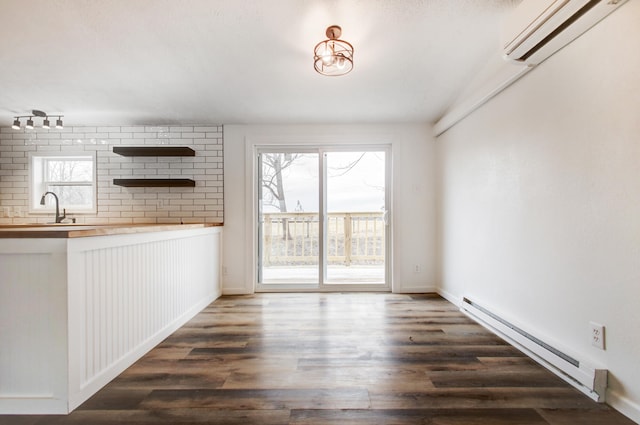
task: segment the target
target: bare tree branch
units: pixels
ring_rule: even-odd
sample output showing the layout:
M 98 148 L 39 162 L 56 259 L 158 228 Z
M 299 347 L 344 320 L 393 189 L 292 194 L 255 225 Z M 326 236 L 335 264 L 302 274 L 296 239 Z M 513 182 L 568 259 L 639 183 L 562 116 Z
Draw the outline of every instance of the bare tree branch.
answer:
M 344 170 L 344 171 L 338 174 L 332 175 L 329 177 L 338 177 L 342 176 L 346 174 L 357 165 L 360 161 L 366 154 L 368 152 L 363 152 L 358 159 L 350 163 L 343 167 L 335 167 L 331 169 L 336 170 Z

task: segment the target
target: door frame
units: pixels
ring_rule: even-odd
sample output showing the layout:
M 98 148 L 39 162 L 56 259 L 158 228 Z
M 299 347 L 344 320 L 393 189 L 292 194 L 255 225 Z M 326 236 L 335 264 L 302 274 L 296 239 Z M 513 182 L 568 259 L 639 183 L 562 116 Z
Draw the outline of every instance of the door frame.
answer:
M 391 143 L 350 143 L 322 140 L 318 140 L 305 143 L 276 143 L 262 142 L 248 143 L 246 152 L 247 178 L 246 184 L 248 197 L 246 205 L 249 210 L 247 240 L 251 249 L 247 259 L 247 276 L 251 276 L 254 292 L 391 292 L 393 287 L 392 276 L 393 265 L 392 260 L 393 223 L 392 216 L 392 190 L 393 186 L 392 175 L 392 159 L 393 147 Z M 260 284 L 258 275 L 260 256 L 258 240 L 260 236 L 259 210 L 258 199 L 259 186 L 258 153 L 270 151 L 283 152 L 319 153 L 319 182 L 320 248 L 323 253 L 319 258 L 319 282 L 315 284 Z M 349 152 L 351 151 L 385 151 L 385 207 L 386 211 L 385 240 L 385 271 L 383 284 L 352 284 L 324 283 L 326 268 L 323 258 L 326 254 L 324 245 L 326 224 L 325 206 L 326 202 L 326 180 L 324 158 L 324 152 Z

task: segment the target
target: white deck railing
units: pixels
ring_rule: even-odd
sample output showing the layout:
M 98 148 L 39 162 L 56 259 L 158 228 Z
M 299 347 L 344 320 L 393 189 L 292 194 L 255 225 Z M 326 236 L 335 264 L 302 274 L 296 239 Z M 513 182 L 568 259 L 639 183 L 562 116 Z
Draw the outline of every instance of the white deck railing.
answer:
M 384 263 L 385 241 L 385 228 L 382 212 L 350 212 L 348 213 L 329 213 L 327 217 L 327 255 L 329 264 L 340 264 L 348 266 L 355 264 L 379 265 Z M 263 266 L 317 264 L 319 255 L 319 217 L 317 213 L 301 213 L 269 213 L 263 214 Z

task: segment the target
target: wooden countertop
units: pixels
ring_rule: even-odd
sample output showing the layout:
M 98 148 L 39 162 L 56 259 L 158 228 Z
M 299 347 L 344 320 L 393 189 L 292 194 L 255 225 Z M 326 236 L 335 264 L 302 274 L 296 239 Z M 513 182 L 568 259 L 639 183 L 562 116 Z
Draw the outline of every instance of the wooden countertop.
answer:
M 100 236 L 154 232 L 182 230 L 209 227 L 222 226 L 222 223 L 199 223 L 195 224 L 160 224 L 104 225 L 68 224 L 46 224 L 0 225 L 0 238 L 70 238 Z

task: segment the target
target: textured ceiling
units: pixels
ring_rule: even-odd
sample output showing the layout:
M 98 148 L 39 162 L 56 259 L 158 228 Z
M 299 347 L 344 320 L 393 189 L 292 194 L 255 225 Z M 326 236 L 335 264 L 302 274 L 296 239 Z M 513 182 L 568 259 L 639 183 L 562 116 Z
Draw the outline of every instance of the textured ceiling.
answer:
M 9 125 L 13 116 L 27 114 L 32 108 L 65 115 L 67 125 L 166 124 L 432 122 L 439 118 L 464 85 L 498 48 L 501 19 L 519 0 L 0 0 L 0 125 Z M 333 24 L 343 26 L 342 38 L 354 44 L 354 70 L 344 77 L 323 77 L 313 70 L 312 47 L 324 38 L 326 26 Z

